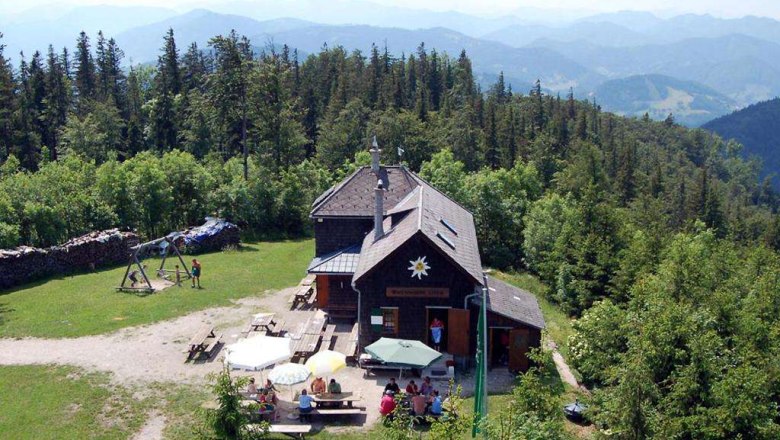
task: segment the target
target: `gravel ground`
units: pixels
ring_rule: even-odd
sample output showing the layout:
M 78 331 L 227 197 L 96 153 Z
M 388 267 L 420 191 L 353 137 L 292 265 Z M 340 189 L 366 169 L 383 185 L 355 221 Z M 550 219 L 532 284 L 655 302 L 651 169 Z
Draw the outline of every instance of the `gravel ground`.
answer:
M 221 370 L 224 349 L 207 361 L 186 362 L 186 344 L 194 333 L 205 324 L 214 325 L 223 335 L 223 343 L 230 344 L 244 336 L 240 333 L 255 312 L 273 312 L 285 320 L 285 328 L 293 328 L 314 314 L 312 310 L 291 310 L 289 299 L 295 287 L 235 301 L 233 306 L 208 309 L 170 320 L 143 326 L 126 328 L 110 334 L 68 339 L 44 339 L 38 338 L 0 339 L 0 365 L 39 364 L 64 364 L 77 366 L 90 371 L 112 372 L 112 380 L 120 385 L 142 387 L 153 382 L 184 382 L 192 384 L 205 384 L 207 374 Z M 378 406 L 384 386 L 394 372 L 381 370 L 365 378 L 362 369 L 348 367 L 333 375 L 341 384 L 343 390 L 358 393 L 363 399 L 357 406 L 366 407 L 365 414 L 345 420 L 344 428 L 328 426 L 330 431 L 358 427 L 368 428 L 379 419 Z M 161 414 L 149 414 L 147 423 L 136 435 L 136 439 L 159 438 L 166 421 Z M 511 388 L 513 376 L 505 370 L 498 369 L 490 372 L 490 391 L 504 391 Z M 292 406 L 289 388 L 280 391 L 282 418 L 287 423 L 286 416 Z M 459 377 L 465 395 L 473 394 L 473 377 Z M 260 384 L 264 381 L 263 372 L 251 373 Z M 443 382 L 434 385 L 441 390 L 446 392 L 447 384 Z M 398 383 L 404 388 L 410 378 L 405 378 Z M 300 384 L 293 389 L 299 391 L 305 384 Z M 234 372 L 239 375 L 251 375 L 247 372 Z

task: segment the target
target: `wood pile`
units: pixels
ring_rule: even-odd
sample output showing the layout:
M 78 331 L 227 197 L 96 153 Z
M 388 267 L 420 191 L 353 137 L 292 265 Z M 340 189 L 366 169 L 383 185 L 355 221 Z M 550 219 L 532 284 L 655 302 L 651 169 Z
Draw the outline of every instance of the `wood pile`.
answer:
M 70 240 L 64 244 L 44 249 L 23 246 L 12 250 L 0 250 L 0 289 L 4 289 L 49 276 L 65 274 L 77 271 L 90 270 L 100 267 L 127 263 L 129 248 L 139 243 L 139 237 L 134 233 L 111 229 L 109 230 L 93 232 Z

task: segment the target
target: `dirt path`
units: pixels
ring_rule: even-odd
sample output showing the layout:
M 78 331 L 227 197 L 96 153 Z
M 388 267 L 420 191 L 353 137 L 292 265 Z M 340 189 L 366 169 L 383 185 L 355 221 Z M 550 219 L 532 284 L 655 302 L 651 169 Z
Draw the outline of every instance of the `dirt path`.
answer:
M 179 381 L 202 383 L 209 372 L 219 371 L 221 367 L 221 353 L 208 361 L 186 362 L 186 344 L 195 332 L 205 324 L 213 325 L 224 332 L 223 341 L 226 345 L 235 342 L 240 335 L 240 331 L 253 313 L 283 307 L 290 292 L 290 288 L 262 297 L 251 297 L 236 301 L 232 307 L 219 307 L 196 312 L 171 320 L 143 326 L 126 328 L 110 334 L 66 339 L 44 339 L 40 338 L 0 339 L 0 365 L 41 364 L 62 364 L 78 366 L 92 371 L 113 372 L 113 380 L 120 384 L 134 383 L 143 384 L 151 382 Z
M 163 432 L 166 422 L 165 416 L 157 412 L 153 412 L 148 415 L 148 417 L 142 429 L 132 437 L 132 440 L 158 440 L 163 438 Z
M 590 394 L 586 387 L 579 383 L 563 357 L 557 349 L 557 346 L 554 341 L 549 341 L 547 344 L 548 348 L 552 351 L 554 363 L 561 379 L 564 382 L 576 389 L 580 389 L 584 392 Z

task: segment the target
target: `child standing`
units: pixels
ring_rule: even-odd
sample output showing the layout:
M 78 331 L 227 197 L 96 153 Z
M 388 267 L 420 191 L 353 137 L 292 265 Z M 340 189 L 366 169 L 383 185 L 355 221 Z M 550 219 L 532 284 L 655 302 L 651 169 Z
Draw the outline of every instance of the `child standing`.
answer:
M 179 265 L 175 265 L 175 282 L 178 287 L 182 287 L 181 282 L 181 275 L 179 267 Z
M 196 287 L 196 281 L 197 283 L 197 288 L 201 288 L 200 284 L 201 266 L 200 262 L 196 259 L 192 259 L 192 288 Z

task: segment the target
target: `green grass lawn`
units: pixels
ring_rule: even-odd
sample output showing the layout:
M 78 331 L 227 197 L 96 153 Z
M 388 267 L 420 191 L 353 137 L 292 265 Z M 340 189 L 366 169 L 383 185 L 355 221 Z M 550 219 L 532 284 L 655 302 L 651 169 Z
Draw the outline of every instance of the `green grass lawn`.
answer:
M 0 294 L 0 337 L 74 337 L 104 333 L 123 328 L 172 318 L 205 308 L 229 304 L 229 300 L 295 285 L 303 276 L 314 251 L 312 240 L 246 243 L 239 250 L 213 253 L 197 256 L 203 265 L 202 290 L 191 289 L 186 283 L 183 288 L 171 287 L 159 293 L 143 296 L 128 293 L 116 292 L 114 288 L 120 284 L 126 268 L 120 267 L 72 276 L 59 277 L 37 282 Z M 149 268 L 155 268 L 159 260 L 149 260 Z
M 48 366 L 2 366 L 0 372 L 0 439 L 23 439 L 80 438 L 107 439 L 128 438 L 142 426 L 145 416 L 144 401 L 136 401 L 128 391 L 109 387 L 107 374 L 85 374 L 76 368 Z

